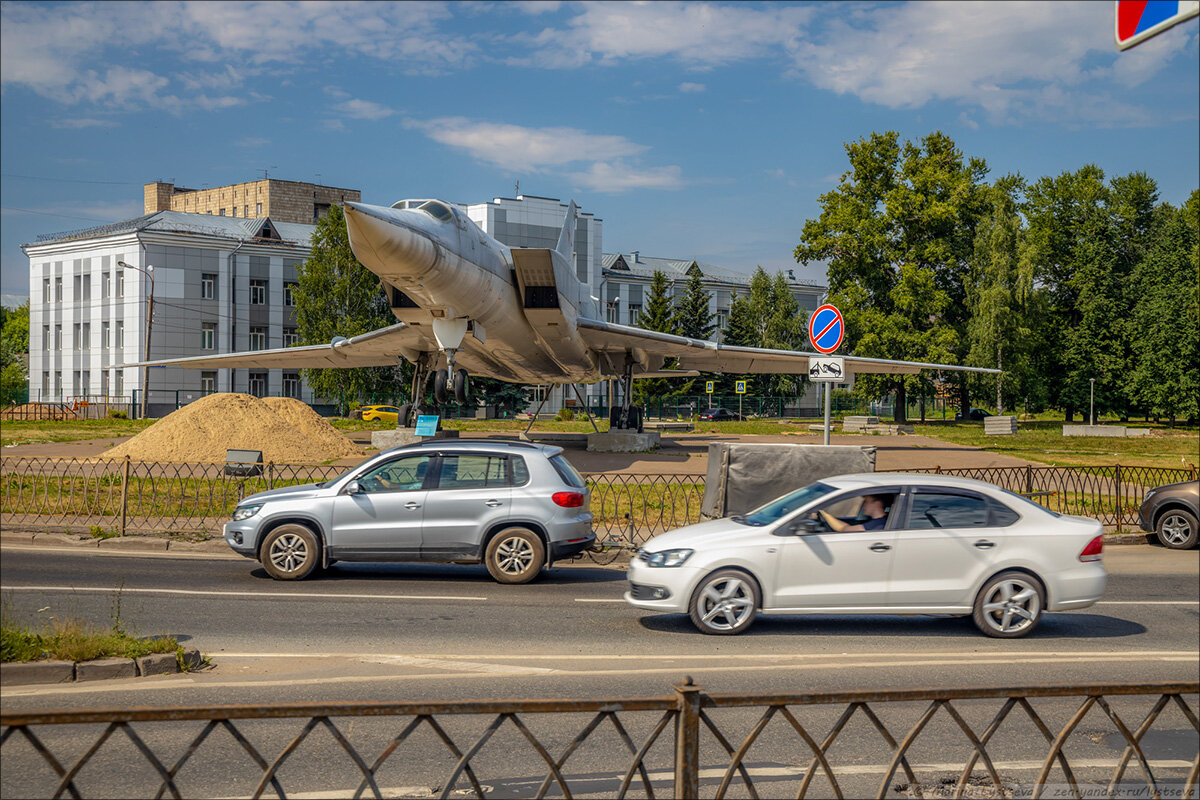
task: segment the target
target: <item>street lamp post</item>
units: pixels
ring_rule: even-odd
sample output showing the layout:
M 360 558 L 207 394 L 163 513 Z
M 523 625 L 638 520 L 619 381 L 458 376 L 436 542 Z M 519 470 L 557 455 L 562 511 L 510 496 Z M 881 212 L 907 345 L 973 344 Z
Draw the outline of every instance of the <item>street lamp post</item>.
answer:
M 1090 396 L 1089 419 L 1089 424 L 1094 426 L 1096 422 L 1094 414 L 1094 388 L 1095 378 L 1090 378 Z
M 119 260 L 117 266 L 127 269 L 132 269 L 141 272 L 148 277 L 150 282 L 147 309 L 144 342 L 144 353 L 143 360 L 148 361 L 150 357 L 151 335 L 151 330 L 153 314 L 154 294 L 154 281 L 153 266 L 148 264 L 146 268 L 136 267 Z M 149 367 L 142 366 L 142 373 L 140 407 L 140 417 L 144 420 L 147 416 Z

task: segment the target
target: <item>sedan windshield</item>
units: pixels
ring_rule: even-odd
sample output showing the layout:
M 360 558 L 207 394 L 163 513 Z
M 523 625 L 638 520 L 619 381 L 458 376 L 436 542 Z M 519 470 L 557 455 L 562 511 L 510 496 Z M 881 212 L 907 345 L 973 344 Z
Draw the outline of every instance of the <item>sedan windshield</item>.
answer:
M 736 516 L 731 519 L 737 522 L 756 527 L 772 524 L 794 511 L 836 490 L 834 487 L 818 482 L 797 490 L 789 494 L 774 500 L 750 512 L 744 516 Z

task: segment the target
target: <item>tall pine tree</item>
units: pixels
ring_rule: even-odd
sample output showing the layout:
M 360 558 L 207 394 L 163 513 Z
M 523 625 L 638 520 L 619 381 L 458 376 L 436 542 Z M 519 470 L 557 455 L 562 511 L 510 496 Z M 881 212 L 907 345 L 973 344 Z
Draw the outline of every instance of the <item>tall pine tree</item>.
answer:
M 676 316 L 667 276 L 662 272 L 656 270 L 653 275 L 649 291 L 645 297 L 643 310 L 638 319 L 638 327 L 648 330 L 674 334 L 678 333 Z M 678 381 L 660 378 L 634 380 L 634 395 L 644 401 L 649 398 L 663 397 L 679 393 Z M 665 367 L 669 368 L 674 359 L 669 359 Z

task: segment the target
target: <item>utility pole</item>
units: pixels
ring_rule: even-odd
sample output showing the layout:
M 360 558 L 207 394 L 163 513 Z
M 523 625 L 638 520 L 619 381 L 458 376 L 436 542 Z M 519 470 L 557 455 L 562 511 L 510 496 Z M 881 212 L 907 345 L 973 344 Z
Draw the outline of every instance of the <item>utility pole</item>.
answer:
M 143 360 L 150 361 L 151 334 L 154 299 L 154 281 L 153 266 L 148 264 L 146 268 L 133 266 L 119 260 L 118 266 L 127 269 L 132 269 L 141 272 L 149 278 L 149 289 L 145 327 Z M 142 371 L 140 406 L 140 418 L 145 419 L 147 416 L 149 367 L 143 366 Z

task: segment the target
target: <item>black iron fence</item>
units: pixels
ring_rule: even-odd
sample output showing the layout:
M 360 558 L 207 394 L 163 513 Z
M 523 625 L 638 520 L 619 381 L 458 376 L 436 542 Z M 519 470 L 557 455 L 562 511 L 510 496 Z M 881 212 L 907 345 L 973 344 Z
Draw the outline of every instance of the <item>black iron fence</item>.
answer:
M 5 796 L 76 797 L 116 793 L 128 797 L 335 795 L 359 797 L 408 796 L 415 785 L 438 796 L 607 797 L 923 797 L 928 796 L 1063 797 L 1108 796 L 1195 797 L 1200 769 L 1200 726 L 1194 709 L 1200 682 L 789 694 L 706 694 L 688 678 L 668 696 L 638 698 L 273 705 L 2 712 L 0 746 L 5 766 L 0 786 Z
M 0 458 L 0 523 L 6 528 L 69 530 L 104 535 L 176 532 L 216 535 L 242 497 L 267 489 L 326 481 L 344 472 L 346 466 L 264 464 L 260 475 L 227 475 L 224 464 L 176 463 L 96 459 Z M 1116 465 L 1092 467 L 1012 467 L 909 470 L 967 477 L 992 483 L 1018 493 L 1033 494 L 1037 501 L 1056 511 L 1091 516 L 1120 530 L 1137 524 L 1137 509 L 1148 488 L 1196 478 L 1194 469 L 1128 467 Z M 597 540 L 611 546 L 634 548 L 655 534 L 699 521 L 705 485 L 703 474 L 661 474 L 593 473 L 585 476 L 591 490 Z

